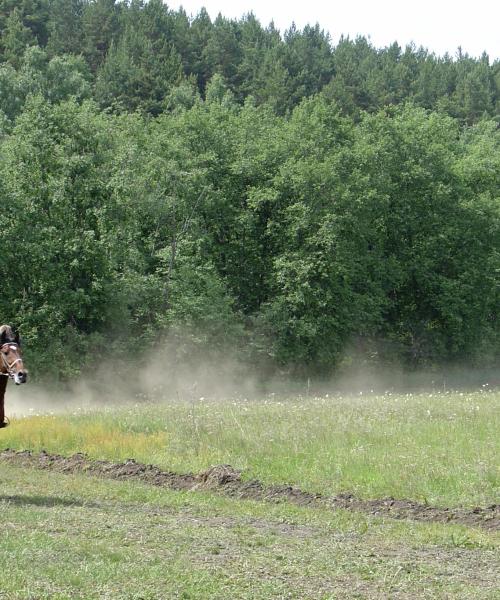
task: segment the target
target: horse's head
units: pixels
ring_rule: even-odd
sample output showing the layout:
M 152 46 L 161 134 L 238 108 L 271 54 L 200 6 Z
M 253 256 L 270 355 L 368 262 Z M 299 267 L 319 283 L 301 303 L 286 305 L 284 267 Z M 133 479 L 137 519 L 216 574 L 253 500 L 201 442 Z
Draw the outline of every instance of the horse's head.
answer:
M 7 325 L 0 326 L 0 372 L 12 378 L 17 385 L 27 382 L 27 372 L 24 366 L 21 354 L 19 333 L 14 333 L 11 327 Z

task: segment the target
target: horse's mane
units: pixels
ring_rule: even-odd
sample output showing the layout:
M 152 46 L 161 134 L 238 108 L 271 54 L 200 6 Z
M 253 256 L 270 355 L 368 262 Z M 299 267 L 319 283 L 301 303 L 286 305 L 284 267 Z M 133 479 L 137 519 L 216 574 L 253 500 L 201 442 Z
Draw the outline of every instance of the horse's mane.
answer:
M 9 340 L 13 340 L 14 338 L 15 337 L 11 327 L 5 324 L 0 326 L 0 336 L 4 334 L 6 335 L 6 336 Z

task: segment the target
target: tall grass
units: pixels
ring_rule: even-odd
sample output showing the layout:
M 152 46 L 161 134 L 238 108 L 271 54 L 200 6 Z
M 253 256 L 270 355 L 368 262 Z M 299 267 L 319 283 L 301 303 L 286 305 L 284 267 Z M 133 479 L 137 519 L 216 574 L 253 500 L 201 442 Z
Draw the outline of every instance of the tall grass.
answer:
M 349 491 L 363 498 L 390 496 L 449 506 L 485 505 L 498 501 L 500 443 L 498 407 L 500 392 L 446 393 L 339 397 L 294 398 L 279 400 L 269 397 L 260 401 L 232 400 L 184 402 L 130 405 L 124 408 L 108 407 L 94 411 L 75 410 L 72 414 L 34 416 L 13 420 L 12 426 L 1 433 L 3 447 L 49 451 L 64 454 L 84 452 L 95 458 L 115 460 L 130 458 L 180 472 L 204 470 L 212 464 L 226 463 L 243 470 L 245 478 L 259 478 L 266 483 L 286 483 L 296 485 L 306 490 L 330 494 Z

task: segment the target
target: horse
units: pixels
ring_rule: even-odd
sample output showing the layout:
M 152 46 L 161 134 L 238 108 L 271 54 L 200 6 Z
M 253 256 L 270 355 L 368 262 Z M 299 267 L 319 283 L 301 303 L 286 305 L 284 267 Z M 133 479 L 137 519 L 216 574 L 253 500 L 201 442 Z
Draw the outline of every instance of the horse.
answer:
M 6 427 L 9 423 L 5 416 L 4 405 L 4 399 L 7 383 L 9 378 L 13 380 L 17 386 L 27 382 L 27 372 L 24 366 L 21 354 L 19 333 L 14 333 L 12 328 L 8 325 L 2 325 L 0 328 L 0 428 Z

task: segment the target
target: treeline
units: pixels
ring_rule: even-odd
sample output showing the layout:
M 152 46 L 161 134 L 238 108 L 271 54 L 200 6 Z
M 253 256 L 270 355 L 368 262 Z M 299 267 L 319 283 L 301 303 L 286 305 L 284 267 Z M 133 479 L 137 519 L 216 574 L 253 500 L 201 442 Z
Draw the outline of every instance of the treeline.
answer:
M 334 49 L 319 28 L 288 31 L 283 40 L 272 28 L 264 29 L 251 16 L 236 22 L 219 18 L 213 24 L 203 12 L 191 23 L 182 12 L 171 12 L 159 2 L 118 4 L 110 0 L 83 3 L 78 0 L 1 0 L 2 62 L 0 73 L 0 320 L 20 326 L 32 365 L 40 372 L 70 377 L 97 359 L 121 356 L 135 359 L 168 336 L 179 354 L 207 348 L 213 356 L 228 351 L 266 370 L 282 369 L 299 374 L 328 374 L 355 352 L 368 360 L 430 366 L 457 361 L 492 363 L 500 356 L 500 135 L 496 119 L 498 64 L 466 57 L 439 59 L 421 50 L 373 49 L 365 40 L 343 41 Z M 470 83 L 483 73 L 486 88 Z M 476 104 L 487 87 L 489 104 Z
M 3 63 L 2 86 L 21 103 L 25 95 L 42 87 L 49 98 L 70 92 L 81 97 L 93 97 L 101 108 L 120 112 L 141 111 L 155 116 L 169 110 L 174 101 L 191 102 L 192 95 L 205 96 L 208 83 L 214 75 L 220 74 L 240 105 L 250 96 L 257 105 L 269 104 L 277 114 L 286 115 L 305 98 L 321 92 L 328 100 L 336 102 L 343 113 L 358 120 L 362 111 L 376 112 L 385 106 L 400 104 L 410 100 L 417 106 L 442 112 L 471 124 L 486 115 L 491 117 L 500 116 L 500 61 L 491 64 L 487 54 L 475 59 L 459 51 L 458 57 L 438 57 L 424 49 L 409 46 L 403 49 L 396 43 L 384 49 L 374 48 L 366 38 L 343 39 L 335 46 L 319 25 L 297 29 L 293 26 L 282 34 L 271 24 L 265 27 L 251 14 L 235 21 L 219 16 L 213 23 L 204 9 L 192 20 L 183 10 L 173 11 L 161 0 L 118 2 L 111 0 L 0 0 L 0 59 Z M 1 107 L 10 117 L 19 107 L 8 105 L 3 97 Z M 40 48 L 38 52 L 25 53 L 28 48 Z M 49 80 L 43 86 L 39 79 Z

